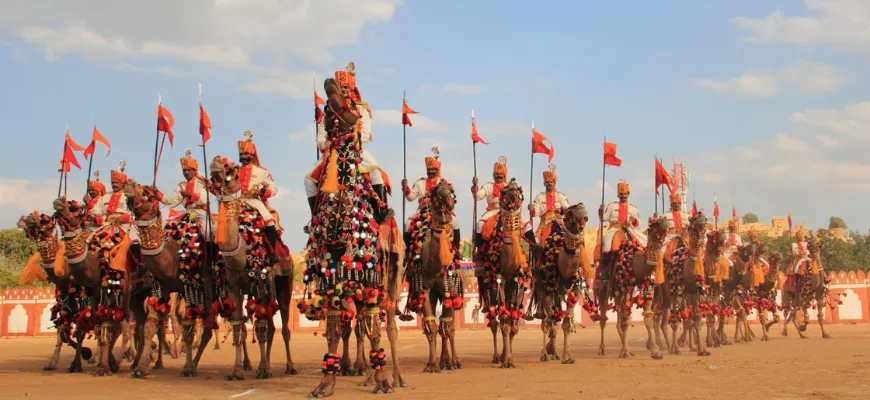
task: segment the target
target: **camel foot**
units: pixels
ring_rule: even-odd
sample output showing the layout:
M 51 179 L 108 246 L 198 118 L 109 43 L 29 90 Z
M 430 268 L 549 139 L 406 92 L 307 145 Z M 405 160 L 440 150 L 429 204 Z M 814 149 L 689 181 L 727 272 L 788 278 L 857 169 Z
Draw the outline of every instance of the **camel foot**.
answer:
M 400 372 L 394 370 L 392 387 L 395 388 L 400 388 L 398 387 L 404 388 L 408 386 L 403 376 Z
M 501 362 L 501 360 L 499 356 L 498 355 L 494 355 L 493 360 L 492 359 L 491 364 L 500 364 Z
M 148 375 L 145 371 L 141 370 L 136 370 L 130 375 L 134 378 L 143 378 Z
M 372 393 L 375 394 L 386 394 L 393 393 L 393 389 L 390 384 L 385 380 L 383 380 L 379 382 L 378 381 Z
M 669 350 L 669 353 L 673 355 L 680 355 L 681 353 L 681 352 L 678 348 L 674 348 L 674 349 Z
M 602 345 L 599 347 L 598 354 L 600 356 L 604 356 L 605 354 L 605 347 L 606 346 Z
M 699 351 L 698 354 L 700 356 L 711 356 L 711 352 L 710 352 L 706 350 L 701 350 L 703 351 Z
M 251 363 L 250 360 L 245 360 L 243 363 L 243 371 L 253 371 L 253 368 Z
M 782 331 L 781 334 L 783 337 L 787 337 L 788 336 L 788 332 L 786 331 Z
M 454 360 L 453 363 L 453 369 L 463 369 L 463 365 L 460 361 L 456 360 Z
M 197 372 L 193 371 L 185 370 L 187 371 L 182 371 L 179 376 L 184 377 L 194 377 L 198 376 Z
M 632 358 L 633 354 L 631 352 L 625 351 L 621 351 L 619 356 L 617 357 L 623 359 L 628 359 Z
M 241 373 L 237 373 L 235 372 L 226 376 L 225 376 L 224 380 L 227 381 L 239 381 L 244 380 L 244 378 Z
M 516 368 L 515 364 L 511 361 L 507 361 L 503 363 L 501 367 L 503 369 L 512 369 Z
M 49 364 L 43 367 L 43 371 L 52 371 L 57 369 L 56 367 Z
M 165 367 L 162 361 L 162 360 L 158 362 L 157 362 L 153 368 L 154 369 L 164 369 Z
M 120 370 L 120 366 L 115 362 L 111 362 L 110 360 L 109 367 L 109 371 L 112 373 L 118 373 Z
M 660 360 L 664 358 L 661 352 L 657 351 L 651 354 L 651 358 L 656 360 Z
M 285 375 L 294 375 L 294 376 L 298 374 L 298 372 L 293 365 L 287 365 L 285 371 Z
M 561 361 L 562 364 L 575 364 L 575 360 L 574 359 L 569 357 Z
M 111 372 L 107 369 L 104 367 L 98 367 L 96 371 L 93 374 L 94 377 L 110 376 Z
M 452 370 L 453 368 L 452 364 L 450 360 L 446 360 L 442 359 L 439 363 L 439 366 L 441 370 Z
M 423 372 L 426 373 L 440 373 L 441 371 L 438 365 L 434 363 L 427 363 L 426 367 L 425 367 Z
M 269 379 L 273 377 L 272 373 L 266 370 L 258 370 L 256 375 L 256 379 Z
M 802 335 L 801 334 L 800 339 L 809 339 L 809 337 L 807 336 Z
M 764 335 L 760 338 L 760 341 L 767 342 L 765 341 L 769 341 L 769 338 L 766 334 Z
M 71 365 L 67 370 L 68 373 L 78 373 L 83 372 L 83 370 L 80 364 L 74 364 L 76 365 Z
M 822 335 L 823 339 L 831 339 L 834 338 L 830 335 L 826 333 Z

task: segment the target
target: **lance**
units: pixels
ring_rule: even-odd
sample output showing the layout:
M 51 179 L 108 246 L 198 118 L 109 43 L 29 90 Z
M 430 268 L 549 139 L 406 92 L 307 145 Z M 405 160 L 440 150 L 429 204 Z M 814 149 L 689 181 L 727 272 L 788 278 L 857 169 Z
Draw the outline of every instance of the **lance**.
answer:
M 604 147 L 606 144 L 606 135 L 604 135 L 604 140 L 602 155 L 603 153 L 602 166 L 602 179 L 601 202 L 600 209 L 603 209 L 604 205 L 605 195 L 606 169 L 605 154 Z M 603 241 L 603 212 L 599 214 L 599 262 L 601 262 L 603 255 L 604 250 Z
M 535 137 L 534 139 L 535 126 L 534 119 L 532 122 L 532 133 L 533 131 L 531 146 L 530 159 L 530 175 L 529 198 L 529 206 L 531 207 L 533 200 L 533 192 L 534 170 L 534 149 Z M 535 260 L 535 254 L 534 250 L 530 246 L 529 257 L 530 261 L 529 265 L 534 266 Z M 534 234 L 534 219 L 529 210 L 530 217 L 529 221 L 532 233 Z
M 85 193 L 87 194 L 89 190 L 90 186 L 91 179 L 92 173 L 92 167 L 94 155 L 95 154 L 90 154 L 86 184 Z M 94 130 L 96 130 L 96 121 L 95 119 L 94 126 Z M 92 137 L 92 142 L 93 144 L 94 140 Z M 94 145 L 94 150 L 95 148 L 95 143 Z
M 69 132 L 68 127 L 68 121 L 66 125 L 64 142 L 63 143 L 61 164 L 59 182 L 58 192 L 57 196 L 59 199 L 62 193 L 64 179 L 65 175 L 66 161 L 65 157 L 67 144 L 66 134 Z
M 656 186 L 654 192 L 654 216 L 658 216 L 658 199 L 659 191 L 658 186 Z M 656 180 L 655 184 L 658 185 L 658 180 L 659 170 L 656 165 L 655 172 Z M 655 159 L 658 160 L 657 153 L 655 153 L 654 156 Z M 664 194 L 662 191 L 662 195 Z M 664 214 L 664 210 L 662 210 L 663 212 Z
M 407 125 L 403 121 L 403 180 L 407 181 L 407 144 L 406 131 Z M 406 209 L 406 197 L 403 191 L 402 196 L 402 212 L 403 228 L 403 232 L 407 232 Z M 403 90 L 403 108 L 402 112 L 404 113 L 404 107 L 406 104 L 406 90 Z
M 661 207 L 662 213 L 663 215 L 667 209 L 665 203 L 665 198 L 663 190 L 662 192 L 661 197 L 661 201 L 662 209 Z M 673 177 L 674 183 L 675 191 L 677 190 L 676 175 Z M 660 158 L 659 162 L 663 165 L 663 158 Z
M 159 163 L 162 153 L 163 146 L 165 143 L 166 134 L 164 131 L 163 139 L 163 143 L 161 143 L 160 138 L 160 106 L 162 103 L 162 96 L 158 94 L 158 113 L 156 133 L 155 143 L 154 164 L 154 172 L 152 186 L 156 186 L 156 181 Z
M 472 228 L 471 232 L 472 234 L 472 261 L 476 254 L 476 247 L 474 241 L 474 237 L 476 232 L 477 212 L 477 205 L 476 192 L 472 196 L 473 209 Z M 475 179 L 477 178 L 476 155 L 476 141 L 473 140 L 472 146 L 473 154 L 473 175 Z M 474 111 L 472 108 L 471 113 L 471 118 L 472 126 L 475 127 L 475 120 Z
M 206 141 L 203 129 L 210 129 L 210 127 L 204 127 L 202 119 L 202 85 L 198 83 L 198 95 L 200 110 L 200 133 L 202 137 L 202 144 L 203 166 L 204 176 L 208 176 L 208 161 L 206 151 Z M 211 219 L 210 196 L 210 192 L 208 186 L 208 179 L 204 184 L 206 196 L 206 221 L 209 233 L 208 242 L 213 244 L 214 240 L 214 229 L 212 229 Z M 211 267 L 211 253 L 207 248 L 204 254 L 204 262 L 207 267 Z
M 317 120 L 317 112 L 315 112 L 315 134 L 316 132 L 315 140 L 316 160 L 319 160 L 321 152 L 317 143 L 317 139 L 319 136 L 319 124 Z M 315 95 L 316 93 L 316 76 L 314 71 L 312 69 L 312 85 Z M 315 108 L 317 109 L 319 106 L 315 99 Z

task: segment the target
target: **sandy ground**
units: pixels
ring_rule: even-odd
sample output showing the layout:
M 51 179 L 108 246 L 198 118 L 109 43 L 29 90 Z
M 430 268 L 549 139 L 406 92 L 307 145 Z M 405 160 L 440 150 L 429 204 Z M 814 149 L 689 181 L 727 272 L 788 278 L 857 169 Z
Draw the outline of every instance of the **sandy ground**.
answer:
M 822 340 L 817 326 L 808 327 L 809 340 L 800 340 L 792 330 L 789 337 L 781 337 L 777 327 L 770 342 L 754 342 L 712 349 L 713 356 L 702 358 L 688 352 L 659 361 L 651 360 L 643 347 L 644 330 L 640 326 L 629 329 L 634 359 L 624 360 L 615 358 L 618 350 L 615 329 L 608 328 L 608 355 L 597 356 L 598 328 L 580 328 L 571 338 L 576 364 L 564 365 L 556 361 L 540 362 L 541 331 L 535 329 L 521 330 L 513 348 L 518 369 L 503 370 L 491 364 L 492 344 L 490 331 L 459 331 L 457 343 L 465 369 L 434 374 L 422 373 L 429 353 L 425 339 L 419 331 L 402 332 L 399 337 L 403 368 L 409 386 L 388 395 L 372 395 L 369 388 L 358 387 L 359 377 L 339 377 L 334 398 L 520 399 L 542 396 L 547 399 L 574 398 L 666 399 L 747 399 L 834 399 L 869 398 L 870 386 L 867 371 L 870 366 L 870 325 L 839 325 L 828 327 L 834 339 Z M 38 338 L 0 340 L 0 399 L 230 399 L 304 398 L 320 379 L 319 362 L 325 350 L 325 340 L 320 336 L 297 334 L 291 342 L 293 358 L 300 373 L 296 376 L 283 376 L 283 345 L 279 343 L 273 350 L 275 379 L 255 380 L 253 372 L 246 372 L 247 381 L 225 383 L 223 379 L 234 356 L 228 340 L 220 351 L 207 350 L 200 366 L 200 377 L 182 378 L 178 376 L 183 360 L 166 358 L 167 369 L 156 371 L 146 379 L 130 378 L 129 363 L 123 364 L 121 373 L 108 377 L 91 377 L 95 365 L 87 365 L 83 374 L 64 373 L 73 353 L 65 348 L 57 371 L 42 372 L 54 343 L 54 339 Z M 259 360 L 258 352 L 251 346 L 254 367 Z M 558 338 L 560 353 L 562 339 Z

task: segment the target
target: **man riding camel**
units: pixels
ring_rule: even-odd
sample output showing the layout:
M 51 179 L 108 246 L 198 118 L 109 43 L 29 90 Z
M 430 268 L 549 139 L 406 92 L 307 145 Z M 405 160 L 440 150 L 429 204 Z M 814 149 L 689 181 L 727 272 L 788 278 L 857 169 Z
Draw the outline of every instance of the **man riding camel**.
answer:
M 269 171 L 261 166 L 256 147 L 252 140 L 252 134 L 249 130 L 244 133 L 246 139 L 238 141 L 239 160 L 242 165 L 239 171 L 239 181 L 241 188 L 240 196 L 243 202 L 251 208 L 256 209 L 266 224 L 265 235 L 269 244 L 269 265 L 273 265 L 279 261 L 276 252 L 278 248 L 277 226 L 279 218 L 277 212 L 268 206 L 268 199 L 277 195 L 278 189 Z
M 501 190 L 505 187 L 506 183 L 507 170 L 505 157 L 501 156 L 498 161 L 493 165 L 493 182 L 489 182 L 478 188 L 478 181 L 477 177 L 473 177 L 471 191 L 476 201 L 486 200 L 487 204 L 486 210 L 477 222 L 475 228 L 474 245 L 477 250 L 475 254 L 475 261 L 483 261 L 483 254 L 479 249 L 484 243 L 484 239 L 482 233 L 482 229 L 487 220 L 491 218 L 498 218 L 500 207 L 500 198 Z M 521 217 L 524 228 L 524 235 L 529 242 L 533 244 L 538 243 L 529 223 L 525 219 L 525 217 Z M 481 267 L 480 273 L 484 272 Z
M 750 229 L 747 234 L 748 234 L 748 239 L 750 243 L 755 246 L 755 255 L 756 259 L 762 263 L 764 273 L 767 274 L 770 267 L 768 261 L 763 257 L 766 252 L 766 245 L 759 240 L 757 231 Z
M 98 217 L 93 215 L 93 211 L 99 201 L 106 193 L 106 187 L 99 179 L 100 172 L 98 170 L 94 172 L 94 180 L 90 180 L 88 183 L 88 191 L 83 200 L 86 205 L 86 227 L 89 232 L 94 233 L 103 225 L 104 217 Z
M 600 261 L 600 265 L 609 265 L 611 256 L 616 251 L 613 251 L 613 240 L 616 233 L 625 227 L 631 239 L 635 240 L 642 250 L 647 246 L 647 237 L 639 228 L 639 213 L 636 207 L 628 202 L 630 191 L 630 186 L 622 179 L 617 186 L 618 201 L 610 203 L 606 207 L 602 206 L 599 209 L 599 216 L 606 225 L 603 237 L 603 257 Z
M 795 233 L 795 242 L 791 244 L 790 254 L 793 261 L 792 262 L 789 274 L 797 274 L 801 275 L 806 273 L 805 269 L 810 263 L 808 242 L 806 240 L 806 234 L 802 229 L 798 229 Z
M 449 184 L 440 174 L 441 168 L 441 163 L 439 160 L 440 153 L 437 147 L 431 148 L 435 156 L 429 156 L 425 158 L 425 162 L 427 177 L 418 179 L 412 187 L 408 187 L 406 178 L 401 181 L 403 192 L 407 201 L 412 202 L 417 201 L 418 205 L 417 212 L 409 216 L 406 222 L 408 226 L 406 235 L 410 232 L 411 228 L 409 222 L 415 215 L 426 211 L 430 201 L 429 194 L 433 188 L 437 186 L 442 181 Z M 452 220 L 454 229 L 459 229 L 458 217 L 453 216 Z
M 345 70 L 335 72 L 335 79 L 347 100 L 346 107 L 355 110 L 359 117 L 359 134 L 357 138 L 362 145 L 373 140 L 371 131 L 372 115 L 368 103 L 362 101 L 355 79 L 355 66 L 352 62 L 347 64 Z M 381 204 L 371 204 L 374 210 L 376 222 L 382 223 L 394 215 L 394 212 L 387 202 L 387 194 L 384 180 L 377 162 L 372 153 L 364 149 L 360 149 L 360 159 L 358 172 L 369 178 L 372 188 L 379 198 Z M 312 216 L 314 214 L 317 196 L 325 173 L 330 152 L 328 136 L 323 118 L 318 125 L 316 144 L 322 155 L 311 171 L 304 179 L 304 184 Z
M 124 192 L 128 177 L 124 174 L 126 162 L 121 160 L 119 170 L 111 170 L 111 186 L 114 191 L 110 194 L 101 196 L 97 201 L 90 214 L 96 218 L 103 217 L 104 219 L 101 227 L 110 224 L 116 226 L 120 229 L 128 234 L 131 243 L 130 251 L 137 260 L 137 273 L 144 270 L 144 261 L 141 254 L 141 247 L 139 234 L 137 226 L 134 222 L 133 214 L 128 205 L 128 199 Z
M 737 256 L 737 251 L 739 247 L 743 245 L 741 236 L 737 232 L 737 219 L 728 220 L 728 237 L 726 243 L 726 247 L 722 254 L 728 261 L 730 267 L 733 267 Z
M 664 213 L 663 218 L 665 218 L 668 229 L 668 233 L 663 243 L 663 253 L 666 258 L 670 257 L 679 244 L 679 238 L 688 239 L 684 235 L 689 226 L 689 219 L 687 213 L 682 211 L 682 197 L 677 193 L 670 193 L 670 212 Z M 687 240 L 683 245 L 688 245 Z
M 533 202 L 528 208 L 531 218 L 540 217 L 539 223 L 536 232 L 538 243 L 543 243 L 550 233 L 552 228 L 552 222 L 568 208 L 570 204 L 566 195 L 556 190 L 556 186 L 557 176 L 555 172 L 555 165 L 550 164 L 549 169 L 543 172 L 543 179 L 546 191 L 537 195 Z
M 161 192 L 158 196 L 160 201 L 171 209 L 183 204 L 186 212 L 193 215 L 196 219 L 199 226 L 200 232 L 207 244 L 207 250 L 213 255 L 217 254 L 216 244 L 213 243 L 211 235 L 214 221 L 210 221 L 207 217 L 208 207 L 207 209 L 206 196 L 207 184 L 206 179 L 198 174 L 198 163 L 191 155 L 191 151 L 187 150 L 185 156 L 179 160 L 185 180 L 179 183 L 170 197 L 164 197 Z

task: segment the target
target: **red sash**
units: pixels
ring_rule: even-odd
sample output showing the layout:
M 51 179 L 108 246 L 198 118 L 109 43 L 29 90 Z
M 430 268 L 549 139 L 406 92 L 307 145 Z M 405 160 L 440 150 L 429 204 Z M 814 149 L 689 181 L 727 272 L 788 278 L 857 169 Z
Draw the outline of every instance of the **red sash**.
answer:
M 239 175 L 239 180 L 242 192 L 246 194 L 249 190 L 251 177 L 252 177 L 252 173 L 253 165 L 249 165 L 241 167 Z
M 107 208 L 107 214 L 111 215 L 117 213 L 121 197 L 123 193 L 119 192 L 113 192 L 108 203 Z
M 674 228 L 677 229 L 682 229 L 681 211 L 674 211 L 673 210 L 672 215 L 674 222 Z
M 551 211 L 555 209 L 556 193 L 554 192 L 548 192 L 545 194 L 546 204 L 546 211 Z
M 628 221 L 628 203 L 619 202 L 618 205 L 618 222 L 620 223 L 624 223 Z

